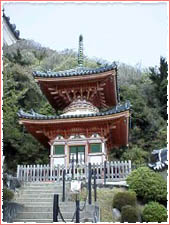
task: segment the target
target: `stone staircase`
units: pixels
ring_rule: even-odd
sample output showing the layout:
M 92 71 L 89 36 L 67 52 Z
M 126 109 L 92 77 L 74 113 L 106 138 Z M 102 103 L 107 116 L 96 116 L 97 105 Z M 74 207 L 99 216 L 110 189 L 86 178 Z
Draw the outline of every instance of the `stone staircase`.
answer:
M 75 202 L 70 200 L 70 183 L 66 183 L 66 201 L 62 203 L 62 183 L 56 182 L 33 182 L 29 183 L 26 183 L 21 189 L 15 197 L 15 202 L 16 202 L 22 205 L 22 210 L 16 214 L 16 218 L 12 222 L 22 222 L 49 223 L 53 223 L 53 202 L 54 194 L 59 194 L 59 204 L 60 210 L 66 222 L 72 222 L 72 219 L 75 212 L 76 207 Z M 80 222 L 93 222 L 94 209 L 94 205 L 89 205 L 86 202 L 86 207 L 80 214 Z M 85 202 L 80 202 L 80 208 L 82 208 Z M 59 215 L 59 223 L 63 222 Z M 73 221 L 75 223 L 75 216 Z

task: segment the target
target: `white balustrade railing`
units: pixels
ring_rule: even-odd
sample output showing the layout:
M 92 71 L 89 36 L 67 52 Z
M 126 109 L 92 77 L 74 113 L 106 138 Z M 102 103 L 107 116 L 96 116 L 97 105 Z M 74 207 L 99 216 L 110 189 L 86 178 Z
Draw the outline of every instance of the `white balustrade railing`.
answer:
M 89 178 L 88 177 L 88 164 L 74 165 L 74 167 L 71 163 L 67 168 L 63 165 L 59 165 L 53 168 L 48 165 L 18 165 L 17 170 L 17 178 L 21 180 L 22 181 L 28 182 L 45 181 L 57 181 L 62 180 L 64 168 L 66 171 L 66 175 L 65 179 L 67 180 L 71 180 L 74 175 L 74 179 L 80 179 L 80 180 Z M 107 180 L 112 180 L 116 181 L 125 180 L 128 175 L 131 171 L 131 162 L 130 160 L 128 161 L 118 161 L 106 162 L 106 163 L 104 167 L 104 163 L 98 164 L 91 164 L 92 171 L 92 175 L 94 174 L 94 170 L 95 170 L 97 179 L 104 179 L 104 173 L 105 175 Z

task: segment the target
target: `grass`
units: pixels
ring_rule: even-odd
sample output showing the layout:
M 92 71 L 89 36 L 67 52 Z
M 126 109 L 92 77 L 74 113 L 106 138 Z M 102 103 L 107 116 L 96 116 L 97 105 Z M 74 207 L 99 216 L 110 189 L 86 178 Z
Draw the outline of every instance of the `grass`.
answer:
M 100 210 L 100 216 L 101 222 L 118 222 L 120 221 L 115 221 L 112 215 L 112 206 L 113 198 L 115 194 L 116 193 L 121 191 L 125 191 L 125 189 L 123 188 L 117 188 L 115 187 L 111 189 L 109 188 L 98 188 L 97 191 L 97 203 L 99 204 Z M 80 199 L 80 201 L 85 201 L 87 194 L 87 189 L 85 188 L 83 188 L 79 197 Z M 94 202 L 94 193 L 92 190 L 92 205 Z M 72 200 L 75 200 L 76 196 L 77 195 L 72 195 Z
M 105 188 L 100 188 L 102 189 L 97 189 L 97 200 L 99 204 L 100 208 L 101 223 L 102 222 L 116 222 L 113 217 L 112 214 L 112 208 L 113 198 L 115 194 L 116 193 L 120 191 L 124 191 L 124 189 L 122 188 L 115 188 L 111 189 Z M 118 220 L 117 222 L 119 222 Z

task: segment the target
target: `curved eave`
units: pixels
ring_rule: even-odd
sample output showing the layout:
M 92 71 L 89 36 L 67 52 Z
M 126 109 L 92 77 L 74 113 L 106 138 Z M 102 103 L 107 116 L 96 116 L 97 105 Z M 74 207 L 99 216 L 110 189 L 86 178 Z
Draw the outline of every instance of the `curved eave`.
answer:
M 73 99 L 73 92 L 76 96 L 76 92 L 81 89 L 83 93 L 86 93 L 87 100 L 91 102 L 95 106 L 100 109 L 103 108 L 107 109 L 117 105 L 117 83 L 116 78 L 117 80 L 117 74 L 116 70 L 112 70 L 98 74 L 90 74 L 90 76 L 86 75 L 59 77 L 36 77 L 35 80 L 39 84 L 42 91 L 54 109 L 62 110 L 70 104 Z M 96 92 L 91 100 L 87 99 L 89 98 L 88 92 L 91 92 L 91 89 Z M 101 96 L 103 94 L 103 102 Z M 64 94 L 62 93 L 64 90 Z M 92 92 L 90 95 L 92 96 Z
M 50 79 L 55 78 L 68 77 L 82 76 L 86 76 L 100 74 L 111 71 L 116 71 L 117 69 L 118 68 L 114 65 L 109 65 L 111 66 L 102 67 L 94 69 L 88 68 L 73 69 L 64 71 L 54 72 L 49 71 L 45 72 L 37 71 L 33 71 L 33 76 L 36 78 L 48 78 Z
M 71 76 L 66 76 L 52 77 L 48 76 L 44 77 L 35 77 L 35 80 L 38 82 L 44 82 L 48 81 L 46 82 L 63 81 L 76 81 L 76 80 L 80 81 L 89 80 L 89 78 L 91 79 L 95 79 L 95 80 L 97 79 L 104 78 L 111 75 L 116 75 L 116 71 L 114 70 L 111 70 L 103 72 L 96 74 L 97 73 L 90 74 L 86 74 Z
M 108 150 L 113 147 L 128 146 L 128 130 L 129 118 L 130 114 L 129 109 L 125 111 L 109 115 L 105 115 L 90 117 L 72 118 L 52 119 L 46 120 L 42 119 L 36 120 L 38 119 L 32 119 L 20 118 L 19 122 L 25 126 L 29 133 L 30 133 L 41 143 L 45 146 L 49 148 L 51 141 L 55 139 L 57 135 L 61 135 L 66 138 L 69 138 L 72 134 L 79 133 L 85 134 L 88 138 L 88 135 L 96 132 L 107 139 Z
M 116 119 L 125 116 L 125 117 L 129 117 L 130 115 L 129 108 L 128 110 L 121 112 L 108 115 L 104 115 L 96 116 L 96 114 L 95 114 L 91 116 L 86 116 L 79 117 L 77 118 L 68 116 L 64 118 L 64 115 L 63 118 L 56 118 L 52 119 L 52 118 L 45 119 L 39 118 L 40 119 L 34 118 L 33 117 L 31 118 L 28 117 L 22 118 L 20 116 L 19 120 L 20 124 L 42 124 L 54 124 L 71 123 L 75 123 L 80 122 L 78 123 L 85 122 L 91 122 L 109 120 Z

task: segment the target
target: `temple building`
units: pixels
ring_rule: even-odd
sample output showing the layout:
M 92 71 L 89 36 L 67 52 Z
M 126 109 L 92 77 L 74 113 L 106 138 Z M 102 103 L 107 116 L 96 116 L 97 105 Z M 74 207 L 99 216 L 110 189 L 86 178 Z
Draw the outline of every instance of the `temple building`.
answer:
M 19 111 L 19 122 L 24 125 L 29 132 L 40 142 L 45 146 L 50 149 L 50 163 L 52 167 L 58 164 L 63 164 L 67 165 L 72 162 L 77 164 L 90 162 L 93 163 L 101 163 L 108 159 L 108 153 L 115 148 L 128 145 L 129 122 L 130 112 L 129 113 L 130 105 L 128 101 L 121 105 L 119 99 L 117 76 L 117 67 L 115 63 L 98 68 L 88 68 L 83 66 L 83 38 L 80 34 L 79 41 L 78 66 L 76 68 L 64 71 L 55 72 L 49 71 L 45 72 L 35 71 L 33 73 L 35 80 L 39 85 L 42 91 L 50 103 L 54 108 L 63 112 L 61 115 L 51 116 L 47 116 L 36 113 L 32 109 L 28 114 L 22 110 Z
M 4 9 L 3 12 L 3 43 L 6 45 L 11 45 L 15 43 L 19 40 L 20 40 L 19 35 L 20 37 L 20 33 L 17 29 L 16 31 L 16 25 L 11 23 L 10 21 L 10 17 L 7 17 L 4 12 Z

